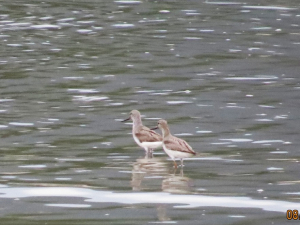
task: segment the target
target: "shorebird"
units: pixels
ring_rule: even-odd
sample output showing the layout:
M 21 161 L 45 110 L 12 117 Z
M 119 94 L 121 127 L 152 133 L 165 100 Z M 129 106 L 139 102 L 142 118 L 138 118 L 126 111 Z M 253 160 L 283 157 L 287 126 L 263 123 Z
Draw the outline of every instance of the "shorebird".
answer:
M 176 167 L 177 169 L 177 165 L 174 159 L 179 158 L 181 161 L 181 165 L 183 168 L 183 159 L 186 158 L 190 157 L 196 154 L 196 153 L 188 143 L 182 139 L 176 137 L 172 135 L 171 134 L 166 120 L 159 120 L 158 122 L 158 126 L 154 128 L 152 128 L 152 130 L 157 129 L 159 128 L 162 132 L 163 136 L 163 148 L 166 153 L 174 162 L 175 169 Z
M 133 138 L 136 143 L 146 151 L 146 153 L 152 153 L 153 149 L 157 148 L 162 146 L 162 136 L 154 131 L 145 126 L 143 126 L 140 113 L 138 110 L 133 110 L 130 112 L 130 116 L 129 118 L 122 121 L 123 122 L 127 121 L 131 119 L 133 121 L 132 132 Z

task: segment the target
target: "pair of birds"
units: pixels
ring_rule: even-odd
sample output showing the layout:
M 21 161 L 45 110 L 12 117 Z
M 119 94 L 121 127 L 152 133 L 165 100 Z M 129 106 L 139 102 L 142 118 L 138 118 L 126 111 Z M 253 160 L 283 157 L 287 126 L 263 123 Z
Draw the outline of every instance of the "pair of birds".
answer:
M 166 120 L 158 120 L 158 126 L 154 128 L 150 129 L 142 124 L 141 116 L 139 110 L 131 110 L 129 118 L 122 121 L 123 122 L 127 121 L 131 119 L 133 121 L 132 132 L 133 138 L 137 144 L 141 147 L 145 149 L 146 153 L 152 153 L 153 149 L 157 148 L 162 146 L 165 152 L 174 162 L 175 169 L 177 166 L 175 159 L 181 159 L 181 166 L 183 166 L 183 159 L 190 157 L 196 154 L 196 153 L 188 143 L 182 139 L 176 137 L 171 134 Z M 159 128 L 162 132 L 162 136 L 154 131 L 152 131 Z

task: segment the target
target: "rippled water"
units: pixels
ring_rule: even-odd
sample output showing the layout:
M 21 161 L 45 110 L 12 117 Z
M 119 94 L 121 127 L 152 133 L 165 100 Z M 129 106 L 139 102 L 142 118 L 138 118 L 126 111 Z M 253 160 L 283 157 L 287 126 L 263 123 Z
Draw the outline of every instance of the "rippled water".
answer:
M 6 224 L 150 224 L 154 223 L 197 224 L 281 224 L 291 223 L 286 218 L 286 210 L 300 209 L 299 137 L 300 45 L 300 4 L 297 0 L 280 1 L 173 1 L 83 1 L 76 0 L 67 2 L 53 1 L 1 1 L 0 38 L 2 53 L 0 59 L 0 106 L 1 160 L 0 211 L 1 221 Z M 186 140 L 197 151 L 198 155 L 185 161 L 185 168 L 174 171 L 173 165 L 161 149 L 156 151 L 153 158 L 147 158 L 131 137 L 131 123 L 120 123 L 133 108 L 142 111 L 144 124 L 153 128 L 159 118 L 167 119 L 173 134 Z

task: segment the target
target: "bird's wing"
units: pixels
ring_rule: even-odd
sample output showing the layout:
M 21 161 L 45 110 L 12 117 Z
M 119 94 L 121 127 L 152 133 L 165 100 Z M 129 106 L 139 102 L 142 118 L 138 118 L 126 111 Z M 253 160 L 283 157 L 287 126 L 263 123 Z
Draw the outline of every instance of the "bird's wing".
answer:
M 182 139 L 172 136 L 172 137 L 164 141 L 164 144 L 168 149 L 177 151 L 189 153 L 195 155 L 196 153 L 188 143 Z
M 136 137 L 141 141 L 139 142 L 155 142 L 162 141 L 162 139 L 161 135 L 152 130 L 151 130 L 147 127 L 143 126 L 135 133 Z

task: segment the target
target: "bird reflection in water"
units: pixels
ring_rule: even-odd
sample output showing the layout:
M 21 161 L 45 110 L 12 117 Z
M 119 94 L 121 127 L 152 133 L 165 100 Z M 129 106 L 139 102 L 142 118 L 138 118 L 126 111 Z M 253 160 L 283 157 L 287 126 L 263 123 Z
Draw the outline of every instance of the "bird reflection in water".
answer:
M 162 191 L 172 193 L 188 193 L 192 192 L 193 183 L 191 179 L 185 176 L 184 177 L 183 168 L 180 168 L 180 172 L 176 169 L 170 172 L 166 162 L 161 158 L 150 157 L 147 153 L 144 158 L 138 158 L 133 164 L 131 184 L 133 191 L 154 190 L 158 191 L 161 183 Z
M 160 158 L 155 158 L 146 154 L 145 158 L 140 158 L 136 160 L 137 161 L 133 164 L 132 177 L 131 183 L 132 189 L 132 190 L 137 191 L 139 191 L 147 189 L 147 190 L 151 188 L 150 186 L 155 186 L 155 181 L 156 181 L 161 179 L 168 174 L 168 171 L 166 162 Z M 146 183 L 142 187 L 142 182 Z M 150 183 L 148 182 L 146 181 L 150 181 Z
M 180 171 L 176 170 L 169 171 L 169 164 L 162 158 L 155 158 L 146 154 L 144 158 L 138 158 L 134 164 L 133 162 L 132 176 L 131 185 L 133 191 L 146 191 L 153 190 L 166 192 L 171 193 L 179 193 L 184 194 L 192 192 L 192 180 L 184 176 L 182 167 Z M 156 208 L 157 208 L 157 217 L 158 221 L 165 222 L 172 222 L 172 219 L 167 215 L 169 206 L 168 204 L 158 204 Z
M 176 169 L 173 174 L 169 174 L 162 182 L 162 190 L 165 192 L 179 194 L 177 193 L 184 194 L 191 193 L 192 191 L 193 183 L 191 179 L 187 177 L 184 176 L 183 172 L 183 168 L 181 168 L 179 173 L 177 175 L 176 173 Z
M 175 171 L 173 173 L 169 173 L 162 182 L 162 191 L 165 192 L 177 194 L 186 194 L 192 192 L 192 180 L 187 177 L 184 176 L 183 172 L 183 168 L 181 168 L 178 174 L 176 174 L 177 170 L 173 170 Z M 159 221 L 170 222 L 172 222 L 172 220 L 168 215 L 167 211 L 168 205 L 164 204 L 161 204 L 157 206 L 157 216 Z M 174 222 L 176 223 L 176 221 L 173 221 Z

